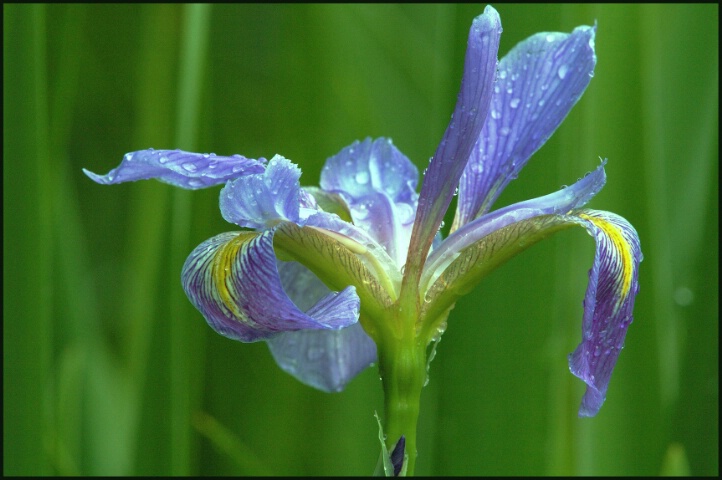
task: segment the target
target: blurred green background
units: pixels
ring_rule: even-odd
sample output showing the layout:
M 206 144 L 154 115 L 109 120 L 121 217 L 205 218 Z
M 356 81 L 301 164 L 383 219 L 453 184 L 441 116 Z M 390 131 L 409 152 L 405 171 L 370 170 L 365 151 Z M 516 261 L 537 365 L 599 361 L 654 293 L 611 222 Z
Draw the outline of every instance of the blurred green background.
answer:
M 119 164 L 125 152 L 152 147 L 269 157 L 278 152 L 303 166 L 303 184 L 317 184 L 323 161 L 358 138 L 387 136 L 423 170 L 443 133 L 456 100 L 469 25 L 484 6 L 344 6 L 4 5 L 3 320 L 3 474 L 122 475 L 370 474 L 380 452 L 373 413 L 383 408 L 378 372 L 370 367 L 341 394 L 323 394 L 302 385 L 276 367 L 265 344 L 238 344 L 214 333 L 186 299 L 178 280 L 185 256 L 202 240 L 235 228 L 222 220 L 217 206 L 219 187 L 188 193 L 154 181 L 102 187 L 82 175 L 82 166 L 102 174 Z M 591 420 L 576 417 L 584 385 L 569 373 L 566 358 L 581 338 L 582 301 L 595 244 L 581 229 L 566 231 L 509 261 L 457 304 L 431 367 L 431 380 L 422 397 L 418 474 L 539 475 L 654 475 L 662 473 L 719 475 L 718 294 L 718 5 L 633 5 L 569 6 L 498 5 L 503 27 L 500 56 L 528 35 L 541 31 L 571 31 L 576 25 L 598 23 L 596 76 L 567 120 L 499 199 L 497 207 L 548 193 L 573 182 L 607 158 L 608 184 L 589 206 L 622 214 L 638 229 L 644 254 L 635 317 L 600 414 Z

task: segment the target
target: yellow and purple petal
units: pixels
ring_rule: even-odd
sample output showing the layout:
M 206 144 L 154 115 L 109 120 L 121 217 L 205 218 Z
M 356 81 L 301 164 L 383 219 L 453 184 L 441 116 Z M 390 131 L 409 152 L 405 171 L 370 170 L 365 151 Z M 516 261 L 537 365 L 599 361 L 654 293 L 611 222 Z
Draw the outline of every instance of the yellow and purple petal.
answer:
M 569 358 L 570 371 L 588 384 L 579 413 L 581 417 L 596 415 L 603 402 L 611 374 L 623 344 L 627 329 L 632 320 L 633 305 L 638 289 L 638 270 L 642 257 L 638 235 L 634 228 L 623 218 L 608 212 L 579 209 L 601 189 L 605 181 L 603 165 L 571 186 L 549 195 L 513 205 L 485 215 L 465 225 L 449 236 L 427 261 L 421 283 L 423 299 L 420 323 L 422 334 L 431 338 L 433 327 L 453 306 L 457 299 L 471 290 L 483 277 L 510 258 L 556 232 L 577 225 L 582 226 L 596 239 L 596 255 L 589 276 L 589 283 L 584 302 L 583 341 Z
M 149 149 L 126 153 L 120 165 L 105 175 L 99 175 L 83 168 L 84 173 L 95 182 L 106 185 L 148 179 L 156 179 L 175 186 L 187 189 L 199 189 L 221 184 L 233 179 L 250 174 L 262 173 L 265 168 L 265 159 L 249 159 L 240 155 L 226 156 L 219 156 L 212 153 L 205 154 L 188 152 L 180 150 L 160 150 Z
M 486 213 L 508 183 L 518 175 L 533 153 L 541 147 L 561 123 L 581 96 L 591 80 L 596 62 L 594 43 L 596 27 L 580 26 L 571 33 L 538 33 L 521 42 L 500 60 L 489 114 L 460 181 L 457 209 L 452 231 Z
M 627 330 L 633 319 L 632 313 L 635 299 L 639 289 L 638 278 L 639 264 L 643 258 L 637 233 L 633 226 L 623 218 L 610 212 L 583 210 L 575 214 L 578 223 L 586 228 L 596 241 L 596 253 L 593 265 L 589 272 L 589 282 L 584 301 L 584 312 L 582 342 L 569 357 L 570 371 L 586 383 L 587 387 L 579 412 L 579 416 L 594 416 L 602 406 L 612 372 L 624 343 Z
M 184 264 L 181 277 L 184 290 L 193 304 L 203 315 L 210 326 L 223 336 L 245 342 L 250 342 L 269 338 L 281 332 L 308 329 L 327 329 L 336 330 L 357 323 L 360 307 L 358 298 L 352 285 L 337 293 L 331 293 L 321 299 L 310 310 L 315 312 L 313 316 L 301 311 L 286 294 L 280 279 L 273 247 L 273 229 L 262 233 L 254 232 L 224 233 L 205 241 L 192 252 Z

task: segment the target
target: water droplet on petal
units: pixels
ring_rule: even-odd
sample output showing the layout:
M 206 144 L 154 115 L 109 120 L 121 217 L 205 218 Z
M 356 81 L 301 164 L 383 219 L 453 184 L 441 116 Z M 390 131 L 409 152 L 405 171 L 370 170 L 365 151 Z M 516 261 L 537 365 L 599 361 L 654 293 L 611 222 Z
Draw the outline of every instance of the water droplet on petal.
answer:
M 501 79 L 505 79 L 507 76 L 507 71 L 505 70 L 503 70 L 499 72 L 498 77 Z
M 561 66 L 560 66 L 557 73 L 560 79 L 564 79 L 568 71 L 569 67 L 565 64 Z
M 500 113 L 496 110 L 492 109 L 491 113 L 491 117 L 495 119 L 501 118 L 500 117 Z
M 160 163 L 163 164 L 167 163 L 169 159 L 165 156 L 161 156 L 159 160 Z
M 187 171 L 190 172 L 195 172 L 197 169 L 197 165 L 193 163 L 189 162 L 187 162 L 182 164 L 182 168 Z
M 505 136 L 509 134 L 510 132 L 510 128 L 506 126 L 505 126 L 500 129 L 500 134 Z
M 519 98 L 515 98 L 510 101 L 510 107 L 513 108 L 517 108 L 520 102 L 520 100 Z
M 369 173 L 365 171 L 360 171 L 356 173 L 355 178 L 356 182 L 359 184 L 363 185 L 368 183 L 369 181 Z

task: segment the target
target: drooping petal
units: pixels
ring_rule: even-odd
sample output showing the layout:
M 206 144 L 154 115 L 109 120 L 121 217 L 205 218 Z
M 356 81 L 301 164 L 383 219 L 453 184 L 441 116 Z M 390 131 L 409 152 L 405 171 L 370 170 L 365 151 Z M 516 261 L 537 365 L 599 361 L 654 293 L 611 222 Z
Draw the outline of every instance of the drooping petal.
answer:
M 347 383 L 362 371 L 376 361 L 376 346 L 372 339 L 366 334 L 359 323 L 339 330 L 306 330 L 282 333 L 268 340 L 270 350 L 274 358 L 281 368 L 305 384 L 326 392 L 337 392 L 343 390 Z
M 271 338 L 267 342 L 274 358 L 281 368 L 295 377 L 303 383 L 324 391 L 333 392 L 342 390 L 350 380 L 376 360 L 376 345 L 363 330 L 360 324 L 353 325 L 336 331 L 303 330 L 296 332 L 285 332 Z M 317 299 L 328 295 L 329 289 L 310 270 L 296 262 L 282 262 L 278 261 L 279 276 L 283 286 L 288 295 L 300 309 L 308 309 L 307 314 L 314 316 L 320 312 L 313 306 Z
M 606 181 L 606 176 L 604 170 L 605 160 L 597 168 L 572 185 L 551 194 L 533 199 L 520 202 L 495 211 L 464 225 L 449 236 L 442 243 L 429 257 L 425 266 L 421 281 L 421 291 L 425 291 L 464 250 L 488 235 L 511 224 L 542 215 L 559 214 L 564 214 L 572 210 L 583 206 L 602 189 Z
M 632 313 L 635 299 L 639 289 L 638 278 L 638 267 L 643 258 L 636 230 L 623 218 L 609 212 L 585 210 L 576 214 L 580 222 L 595 239 L 597 245 L 594 263 L 589 272 L 589 282 L 584 301 L 584 314 L 582 342 L 569 357 L 570 371 L 586 383 L 587 387 L 579 412 L 579 416 L 594 416 L 602 406 L 612 372 L 624 343 L 627 330 L 633 319 Z
M 224 336 L 244 342 L 249 342 L 269 338 L 281 332 L 308 329 L 329 329 L 336 330 L 358 322 L 359 300 L 352 285 L 337 293 L 332 293 L 320 300 L 315 308 L 317 313 L 315 317 L 303 312 L 289 299 L 282 286 L 277 268 L 273 245 L 274 229 L 262 233 L 252 232 L 224 233 L 205 241 L 192 252 L 184 264 L 182 272 L 182 283 L 188 297 L 213 329 Z
M 595 27 L 582 26 L 575 29 L 571 34 L 557 33 L 538 33 L 515 46 L 500 62 L 489 114 L 460 181 L 456 217 L 451 231 L 488 212 L 509 181 L 515 178 L 534 152 L 540 148 L 553 133 L 579 99 L 590 82 L 596 62 L 594 47 Z
M 582 209 L 562 214 L 536 216 L 512 223 L 495 230 L 460 252 L 428 290 L 421 311 L 423 335 L 431 336 L 434 332 L 425 332 L 424 327 L 452 307 L 458 298 L 469 291 L 488 273 L 518 253 L 556 232 L 577 225 L 583 226 L 596 240 L 596 253 L 584 302 L 583 341 L 569 358 L 570 371 L 587 383 L 587 389 L 579 412 L 580 416 L 591 416 L 597 413 L 604 400 L 610 376 L 624 342 L 627 329 L 632 320 L 632 309 L 638 289 L 638 268 L 642 258 L 638 235 L 625 219 L 610 213 Z
M 388 139 L 380 138 L 374 141 L 368 138 L 362 142 L 355 142 L 334 156 L 328 159 L 322 171 L 320 185 L 325 191 L 341 194 L 349 207 L 354 224 L 366 230 L 380 244 L 397 263 L 397 268 L 404 264 L 418 197 L 415 190 L 418 177 L 418 169 Z
M 238 178 L 227 183 L 221 191 L 220 198 L 220 207 L 223 218 L 230 222 L 243 227 L 254 228 L 269 228 L 282 221 L 298 222 L 300 218 L 301 189 L 299 181 L 302 171 L 294 164 L 280 155 L 276 155 L 269 162 L 267 168 L 263 172 Z
M 179 150 L 160 150 L 149 149 L 127 153 L 119 166 L 105 175 L 98 175 L 83 168 L 84 173 L 95 182 L 106 185 L 146 179 L 156 179 L 175 186 L 187 189 L 196 189 L 208 187 L 224 183 L 229 180 L 245 175 L 264 172 L 265 159 L 249 159 L 240 155 L 226 156 L 218 156 L 212 153 L 208 154 L 192 153 Z
M 468 160 L 488 113 L 496 74 L 498 46 L 502 29 L 499 15 L 491 6 L 487 6 L 483 14 L 474 19 L 469 34 L 463 75 L 458 99 L 450 122 L 424 176 L 416 217 L 414 223 L 405 274 L 410 278 L 409 283 L 415 283 L 435 235 L 457 187 L 459 179 Z

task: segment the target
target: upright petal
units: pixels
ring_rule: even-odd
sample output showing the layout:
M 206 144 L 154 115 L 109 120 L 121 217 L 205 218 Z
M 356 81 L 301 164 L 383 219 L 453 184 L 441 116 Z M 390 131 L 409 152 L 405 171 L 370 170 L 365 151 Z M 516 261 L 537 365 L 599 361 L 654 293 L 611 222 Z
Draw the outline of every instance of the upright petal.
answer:
M 415 191 L 418 178 L 418 170 L 388 139 L 380 138 L 374 141 L 368 138 L 362 142 L 356 142 L 327 160 L 321 174 L 321 186 L 325 191 L 341 194 L 349 207 L 352 219 L 354 224 L 364 229 L 378 242 L 397 263 L 397 268 L 401 267 L 405 262 L 418 196 Z
M 491 6 L 487 6 L 483 14 L 474 19 L 470 30 L 460 91 L 451 120 L 425 174 L 420 196 L 409 249 L 410 254 L 406 266 L 406 274 L 415 277 L 408 282 L 414 284 L 420 274 L 420 268 L 425 260 L 431 245 L 456 189 L 461 175 L 487 116 L 496 74 L 498 46 L 502 29 L 499 15 Z
M 320 300 L 311 310 L 315 310 L 315 316 L 304 313 L 289 299 L 283 288 L 278 271 L 273 246 L 274 230 L 269 230 L 262 233 L 252 232 L 224 233 L 205 241 L 192 252 L 184 264 L 182 272 L 182 284 L 190 300 L 204 316 L 211 327 L 224 336 L 244 342 L 249 342 L 269 338 L 281 332 L 308 329 L 327 329 L 336 330 L 357 323 L 360 306 L 354 287 L 349 287 L 338 293 L 331 293 Z
M 294 164 L 280 155 L 276 155 L 269 162 L 265 171 L 256 174 L 243 176 L 227 183 L 221 191 L 220 198 L 220 207 L 223 218 L 242 227 L 255 228 L 269 228 L 282 221 L 291 221 L 297 223 L 300 218 L 301 189 L 299 181 L 302 171 Z
M 160 150 L 148 149 L 139 151 L 127 153 L 119 166 L 103 176 L 93 173 L 83 168 L 84 173 L 94 181 L 101 184 L 114 184 L 145 179 L 156 179 L 175 186 L 188 189 L 196 189 L 208 187 L 224 183 L 229 180 L 250 174 L 260 173 L 264 171 L 265 159 L 253 160 L 240 155 L 226 156 L 218 156 L 212 153 L 208 154 L 192 153 L 179 150 Z
M 596 62 L 594 49 L 595 27 L 582 26 L 575 29 L 571 34 L 557 33 L 538 33 L 515 46 L 500 62 L 489 114 L 460 181 L 457 211 L 452 231 L 488 211 L 508 182 L 515 178 L 533 153 L 540 148 L 553 133 L 576 103 L 590 82 Z
M 584 314 L 582 342 L 569 357 L 570 371 L 586 383 L 587 387 L 579 412 L 579 416 L 595 416 L 604 402 L 609 381 L 620 352 L 623 347 L 627 330 L 633 319 L 632 313 L 635 299 L 639 289 L 638 278 L 638 267 L 643 258 L 636 230 L 623 218 L 609 212 L 583 210 L 576 215 L 580 222 L 595 239 L 597 246 L 594 263 L 589 272 L 589 282 L 584 301 Z

